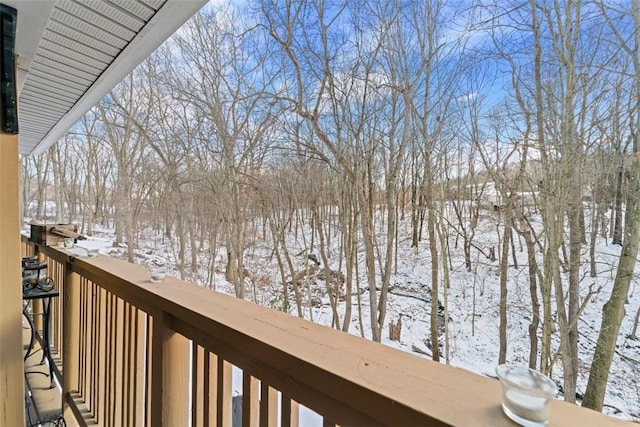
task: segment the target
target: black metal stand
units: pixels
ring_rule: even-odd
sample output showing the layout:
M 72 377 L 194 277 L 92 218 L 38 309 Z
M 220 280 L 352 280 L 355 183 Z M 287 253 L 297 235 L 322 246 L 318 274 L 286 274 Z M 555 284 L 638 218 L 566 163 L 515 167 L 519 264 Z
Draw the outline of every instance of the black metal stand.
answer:
M 40 364 L 43 364 L 47 360 L 49 367 L 50 388 L 54 387 L 53 368 L 53 363 L 50 344 L 50 311 L 52 298 L 59 296 L 59 292 L 54 289 L 46 291 L 42 291 L 38 290 L 32 291 L 28 294 L 23 294 L 24 301 L 42 300 L 43 306 L 42 317 L 43 315 L 43 334 L 42 339 L 43 355 Z M 29 313 L 29 304 L 24 304 L 23 313 L 27 320 L 31 328 L 30 344 L 24 357 L 25 361 L 31 354 L 35 340 L 35 326 L 32 318 L 35 313 Z M 36 373 L 47 374 L 39 371 L 28 371 L 25 373 Z

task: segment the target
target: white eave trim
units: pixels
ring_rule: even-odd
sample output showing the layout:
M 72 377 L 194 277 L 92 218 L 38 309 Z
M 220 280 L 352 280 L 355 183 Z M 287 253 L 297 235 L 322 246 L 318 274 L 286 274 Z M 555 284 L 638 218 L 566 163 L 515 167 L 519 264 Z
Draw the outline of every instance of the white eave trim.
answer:
M 122 51 L 63 117 L 57 122 L 37 145 L 30 150 L 21 144 L 21 154 L 37 154 L 42 152 L 61 138 L 64 134 L 70 128 L 107 93 L 141 62 L 145 59 L 201 8 L 208 0 L 168 0 Z

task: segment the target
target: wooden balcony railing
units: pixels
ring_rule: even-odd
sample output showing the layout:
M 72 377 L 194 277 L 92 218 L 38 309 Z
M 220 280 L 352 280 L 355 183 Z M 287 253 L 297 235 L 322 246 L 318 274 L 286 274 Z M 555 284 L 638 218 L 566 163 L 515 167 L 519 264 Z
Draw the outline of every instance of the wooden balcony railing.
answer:
M 487 426 L 513 425 L 500 409 L 501 389 L 498 381 L 437 363 L 341 332 L 202 288 L 170 277 L 161 283 L 151 283 L 145 268 L 108 257 L 74 258 L 56 248 L 34 246 L 23 236 L 23 255 L 38 254 L 49 263 L 49 273 L 59 286 L 61 294 L 52 311 L 51 347 L 63 365 L 55 367 L 62 382 L 65 416 L 74 416 L 81 425 L 130 426 L 232 426 L 232 392 L 242 394 L 242 426 L 298 426 L 300 404 L 318 413 L 323 426 L 426 426 L 430 425 Z M 552 401 L 550 425 L 605 426 L 623 424 L 602 414 L 558 401 Z M 232 365 L 242 371 L 242 390 L 232 390 Z

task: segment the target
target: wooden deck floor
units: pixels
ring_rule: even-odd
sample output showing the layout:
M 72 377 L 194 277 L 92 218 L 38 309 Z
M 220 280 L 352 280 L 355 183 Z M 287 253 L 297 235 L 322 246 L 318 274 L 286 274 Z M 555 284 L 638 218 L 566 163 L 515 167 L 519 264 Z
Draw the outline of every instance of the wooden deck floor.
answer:
M 25 373 L 25 393 L 26 427 L 36 426 L 40 424 L 47 426 L 65 425 L 61 416 L 61 389 L 56 378 L 52 388 L 50 379 L 48 375 L 49 370 L 47 362 L 41 363 L 43 354 L 42 349 L 37 339 L 32 350 L 24 365 Z M 23 324 L 23 348 L 26 353 L 29 344 L 30 336 L 30 331 L 28 322 L 24 319 Z M 75 420 L 65 420 L 67 426 L 75 426 Z

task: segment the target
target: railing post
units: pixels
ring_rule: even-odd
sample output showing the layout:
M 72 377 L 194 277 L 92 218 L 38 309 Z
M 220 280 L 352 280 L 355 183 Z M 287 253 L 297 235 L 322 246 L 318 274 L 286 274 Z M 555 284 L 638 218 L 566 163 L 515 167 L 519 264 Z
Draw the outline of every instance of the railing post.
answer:
M 62 409 L 65 417 L 71 416 L 69 406 L 66 402 L 66 399 L 71 399 L 70 393 L 78 390 L 79 356 L 80 318 L 80 275 L 73 272 L 72 263 L 67 261 L 64 266 L 64 274 L 62 310 L 63 333 L 62 346 L 62 362 L 63 366 L 62 391 Z
M 18 135 L 0 133 L 0 176 L 2 201 L 0 205 L 0 271 L 0 325 L 2 332 L 2 342 L 0 349 L 0 419 L 0 425 L 25 425 L 25 420 L 23 391 L 24 389 L 22 339 L 22 298 L 20 282 L 20 249 L 19 174 Z
M 189 353 L 190 347 L 189 340 L 171 329 L 170 316 L 165 313 L 153 315 L 152 359 L 151 404 L 151 425 L 176 426 L 189 425 L 189 366 L 190 362 Z

